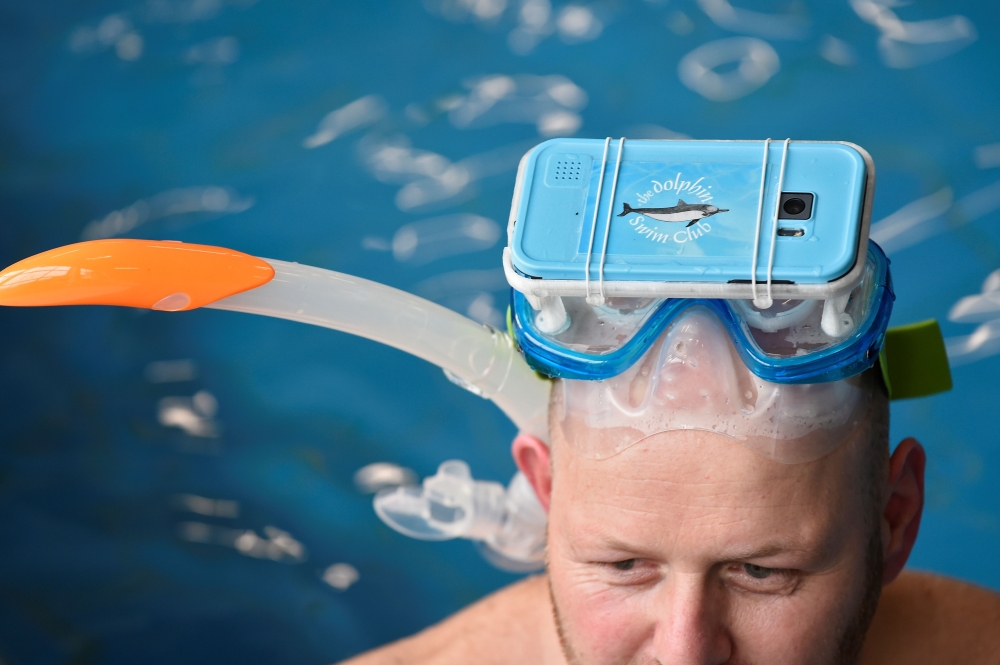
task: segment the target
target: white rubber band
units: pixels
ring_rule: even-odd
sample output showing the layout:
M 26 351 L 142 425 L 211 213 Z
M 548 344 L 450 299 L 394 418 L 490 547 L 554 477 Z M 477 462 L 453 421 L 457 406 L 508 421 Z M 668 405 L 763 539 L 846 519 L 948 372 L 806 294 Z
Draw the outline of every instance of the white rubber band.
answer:
M 766 306 L 761 309 L 768 309 L 773 303 L 772 292 L 771 288 L 772 284 L 772 276 L 777 237 L 781 194 L 783 189 L 783 183 L 790 139 L 786 139 L 784 143 L 777 190 L 775 197 L 775 203 L 773 219 L 773 226 L 767 273 L 767 289 Z
M 762 166 L 762 173 L 758 207 L 751 268 L 751 287 L 754 303 L 758 301 L 757 289 L 756 274 L 762 218 L 766 180 L 768 156 L 769 156 L 769 146 L 771 139 L 769 138 L 764 141 L 764 152 Z
M 607 137 L 605 142 L 601 168 L 596 196 L 594 212 L 588 247 L 585 270 L 585 278 L 586 298 L 589 302 L 590 296 L 590 267 L 592 256 L 592 251 L 595 238 L 596 227 L 601 198 L 604 176 L 611 137 Z
M 599 266 L 599 282 L 600 304 L 603 304 L 605 299 L 604 282 L 604 268 L 613 213 L 613 209 L 619 172 L 622 159 L 624 143 L 626 139 L 623 136 L 620 141 L 614 176 L 612 182 L 611 192 L 608 209 L 605 232 Z

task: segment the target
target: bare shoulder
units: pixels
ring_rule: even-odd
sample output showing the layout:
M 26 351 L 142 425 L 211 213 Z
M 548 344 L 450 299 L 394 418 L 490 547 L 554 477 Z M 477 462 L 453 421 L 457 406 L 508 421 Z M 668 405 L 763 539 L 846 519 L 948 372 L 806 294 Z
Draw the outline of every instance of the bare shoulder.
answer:
M 964 665 L 1000 664 L 1000 595 L 978 586 L 927 573 L 904 572 L 897 580 L 885 588 L 864 649 L 862 661 L 865 665 L 878 665 L 884 663 L 907 663 L 911 665 L 960 663 Z
M 545 578 L 539 576 L 524 580 L 492 594 L 439 623 L 417 634 L 346 661 L 341 665 L 421 665 L 429 663 L 476 663 L 484 665 L 530 665 L 534 663 L 549 665 L 562 662 Z

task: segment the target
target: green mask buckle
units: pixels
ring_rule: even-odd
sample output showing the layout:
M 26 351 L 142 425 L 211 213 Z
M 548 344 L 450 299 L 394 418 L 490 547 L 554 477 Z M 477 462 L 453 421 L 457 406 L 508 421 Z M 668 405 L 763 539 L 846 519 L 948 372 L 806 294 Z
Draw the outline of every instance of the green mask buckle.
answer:
M 891 400 L 928 396 L 950 390 L 953 385 L 943 337 L 938 322 L 932 319 L 925 321 L 888 329 L 879 357 L 881 372 Z

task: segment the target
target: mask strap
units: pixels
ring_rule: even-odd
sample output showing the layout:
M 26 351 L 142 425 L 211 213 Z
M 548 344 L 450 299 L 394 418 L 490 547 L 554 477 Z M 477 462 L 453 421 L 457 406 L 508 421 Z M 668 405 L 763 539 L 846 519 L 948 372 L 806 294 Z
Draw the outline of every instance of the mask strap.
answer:
M 623 152 L 625 137 L 620 139 L 614 175 L 612 182 L 606 225 L 599 267 L 599 294 L 600 302 L 597 304 L 603 304 L 605 300 L 604 283 L 604 269 L 607 249 L 612 219 L 615 194 Z
M 764 141 L 764 149 L 762 165 L 762 174 L 760 186 L 759 202 L 758 206 L 751 272 L 751 278 L 752 294 L 755 305 L 758 301 L 756 277 L 757 259 L 758 256 L 765 188 L 768 156 L 771 139 L 769 138 Z
M 611 137 L 607 137 L 605 143 L 595 203 L 595 207 L 589 241 L 586 261 L 585 274 L 586 300 L 589 302 L 591 298 L 590 289 L 590 268 L 598 215 L 601 198 L 603 183 Z
M 775 204 L 773 216 L 773 225 L 771 243 L 769 253 L 767 272 L 767 294 L 765 298 L 755 299 L 755 306 L 761 309 L 767 309 L 771 307 L 773 303 L 772 294 L 772 277 L 778 227 L 778 218 L 781 200 L 781 193 L 783 189 L 783 182 L 787 160 L 790 139 L 786 139 L 783 143 L 783 149 L 777 191 L 775 195 Z

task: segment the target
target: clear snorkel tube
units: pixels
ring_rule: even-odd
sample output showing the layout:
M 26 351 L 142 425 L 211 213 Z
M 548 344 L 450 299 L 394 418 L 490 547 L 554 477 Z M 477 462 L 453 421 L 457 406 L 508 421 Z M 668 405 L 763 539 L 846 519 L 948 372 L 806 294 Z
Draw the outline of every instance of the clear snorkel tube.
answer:
M 262 286 L 213 302 L 205 307 L 276 317 L 329 328 L 368 338 L 404 351 L 441 367 L 452 381 L 476 394 L 493 401 L 521 430 L 547 441 L 547 408 L 550 383 L 533 372 L 516 350 L 507 334 L 477 323 L 444 307 L 400 290 L 350 275 L 294 263 L 267 259 L 275 273 L 274 278 Z

